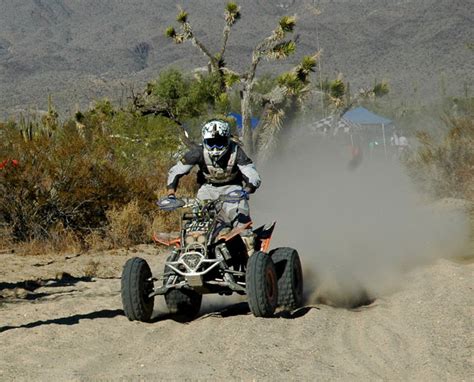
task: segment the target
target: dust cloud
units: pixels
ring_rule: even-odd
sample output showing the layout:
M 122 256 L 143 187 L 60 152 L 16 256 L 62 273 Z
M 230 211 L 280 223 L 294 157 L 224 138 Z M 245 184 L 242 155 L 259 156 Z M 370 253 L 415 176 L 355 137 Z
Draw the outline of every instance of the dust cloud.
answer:
M 271 247 L 284 246 L 294 247 L 299 251 L 304 268 L 307 303 L 323 303 L 344 307 L 353 307 L 366 304 L 403 286 L 404 277 L 410 269 L 433 262 L 436 258 L 454 256 L 462 249 L 468 236 L 467 219 L 458 211 L 438 211 L 418 194 L 397 160 L 388 151 L 387 160 L 381 147 L 375 153 L 363 153 L 362 161 L 356 166 L 350 164 L 351 155 L 347 143 L 334 141 L 332 137 L 308 136 L 298 140 L 264 165 L 258 166 L 263 180 L 261 189 L 254 195 L 251 201 L 253 219 L 257 225 L 276 220 L 277 224 Z

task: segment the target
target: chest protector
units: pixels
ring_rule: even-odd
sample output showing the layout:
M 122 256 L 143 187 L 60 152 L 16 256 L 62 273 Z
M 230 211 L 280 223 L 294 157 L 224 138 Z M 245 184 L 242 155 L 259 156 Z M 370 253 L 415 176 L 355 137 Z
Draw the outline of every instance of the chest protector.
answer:
M 215 165 L 210 156 L 208 151 L 204 148 L 203 152 L 204 160 L 208 173 L 204 172 L 203 174 L 206 180 L 210 183 L 220 184 L 224 184 L 229 182 L 236 178 L 238 174 L 238 170 L 234 170 L 235 165 L 237 156 L 238 145 L 232 145 L 231 148 L 232 151 L 228 160 L 226 168 L 222 168 L 217 165 Z

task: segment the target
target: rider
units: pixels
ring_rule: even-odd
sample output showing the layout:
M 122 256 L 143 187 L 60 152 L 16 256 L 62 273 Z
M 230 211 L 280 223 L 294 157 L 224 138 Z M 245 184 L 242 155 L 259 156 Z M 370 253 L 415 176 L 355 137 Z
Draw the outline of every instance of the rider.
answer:
M 180 178 L 190 172 L 196 164 L 199 168 L 196 181 L 201 186 L 196 197 L 201 200 L 216 200 L 220 196 L 235 192 L 243 196 L 238 203 L 223 203 L 221 214 L 224 222 L 233 227 L 243 226 L 251 221 L 249 213 L 248 194 L 253 193 L 261 185 L 261 179 L 252 161 L 246 154 L 238 143 L 232 139 L 229 124 L 223 120 L 213 119 L 204 124 L 202 128 L 202 145 L 196 146 L 186 153 L 179 162 L 169 170 L 167 186 L 168 198 L 174 199 Z M 242 235 L 249 253 L 253 252 L 253 236 L 250 230 L 246 230 Z

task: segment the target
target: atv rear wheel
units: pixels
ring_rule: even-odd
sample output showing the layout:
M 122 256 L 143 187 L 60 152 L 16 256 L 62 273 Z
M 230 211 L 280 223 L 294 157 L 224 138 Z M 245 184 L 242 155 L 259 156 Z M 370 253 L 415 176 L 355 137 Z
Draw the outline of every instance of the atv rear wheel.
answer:
M 202 299 L 202 295 L 194 290 L 186 289 L 170 289 L 165 295 L 165 301 L 170 313 L 178 315 L 183 316 L 190 319 L 195 318 L 198 314 L 200 310 Z
M 151 271 L 148 264 L 144 259 L 137 257 L 133 257 L 126 262 L 122 271 L 121 284 L 121 293 L 123 308 L 126 317 L 131 321 L 135 320 L 145 322 L 149 321 L 153 312 L 154 302 L 154 297 L 148 297 L 153 290 L 153 284 Z
M 301 264 L 298 253 L 295 249 L 284 247 L 275 249 L 271 254 L 271 257 L 275 265 L 278 279 L 278 305 L 286 309 L 292 310 L 301 306 L 303 302 L 303 276 Z
M 248 259 L 246 271 L 246 287 L 248 299 L 248 303 L 251 311 L 256 317 L 269 317 L 273 315 L 278 303 L 278 288 L 277 277 L 274 264 L 270 256 L 263 252 L 257 251 Z

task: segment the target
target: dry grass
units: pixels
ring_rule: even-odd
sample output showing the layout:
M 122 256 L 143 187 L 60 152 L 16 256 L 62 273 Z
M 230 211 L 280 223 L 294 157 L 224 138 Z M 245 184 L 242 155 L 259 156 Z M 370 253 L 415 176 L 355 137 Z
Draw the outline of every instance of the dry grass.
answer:
M 180 227 L 180 218 L 183 211 L 179 211 L 167 212 L 158 211 L 155 215 L 152 223 L 151 230 L 151 235 L 154 232 L 161 232 L 168 233 L 175 232 L 179 231 Z
M 11 228 L 6 225 L 2 225 L 0 222 L 0 251 L 4 251 L 9 249 L 13 246 L 13 242 Z
M 112 244 L 109 238 L 105 236 L 103 230 L 92 230 L 90 234 L 86 235 L 83 242 L 83 249 L 88 250 L 100 251 L 107 250 L 112 248 Z
M 40 255 L 53 254 L 61 255 L 64 254 L 77 253 L 81 252 L 83 248 L 81 244 L 73 234 L 65 231 L 65 232 L 54 240 L 34 239 L 14 244 L 15 252 L 20 255 L 32 255 L 36 256 Z
M 150 234 L 152 221 L 147 214 L 142 213 L 137 200 L 134 200 L 124 206 L 119 208 L 113 208 L 106 212 L 108 224 L 106 236 L 110 241 L 113 247 L 128 247 L 135 244 L 149 242 L 151 238 Z

